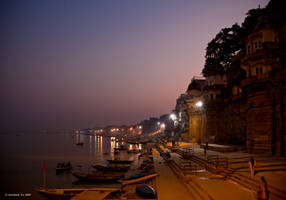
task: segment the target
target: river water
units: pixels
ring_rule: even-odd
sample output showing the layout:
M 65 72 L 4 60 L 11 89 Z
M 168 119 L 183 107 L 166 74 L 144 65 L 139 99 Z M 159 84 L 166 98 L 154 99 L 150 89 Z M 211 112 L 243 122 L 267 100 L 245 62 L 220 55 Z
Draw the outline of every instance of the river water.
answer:
M 73 166 L 73 170 L 88 172 L 92 171 L 91 164 L 107 164 L 107 159 L 114 159 L 113 148 L 120 144 L 114 140 L 116 138 L 70 133 L 17 133 L 7 134 L 0 134 L 0 154 L 1 158 L 0 171 L 0 199 L 5 198 L 5 195 L 21 195 L 21 198 L 15 199 L 45 199 L 34 190 L 34 187 L 43 186 L 43 161 L 45 161 L 47 171 L 46 180 L 47 188 L 59 188 L 82 187 L 106 186 L 107 183 L 83 183 L 79 181 L 69 173 L 64 173 L 57 176 L 55 168 L 58 162 L 67 161 L 71 162 Z M 130 154 L 122 152 L 117 156 L 121 159 L 125 159 L 136 160 L 137 154 Z M 111 183 L 107 186 L 114 187 L 119 186 L 119 183 Z M 132 165 L 130 174 L 132 170 L 136 171 L 137 166 Z M 75 145 L 79 142 L 83 142 L 85 145 Z M 128 148 L 140 148 L 129 145 Z

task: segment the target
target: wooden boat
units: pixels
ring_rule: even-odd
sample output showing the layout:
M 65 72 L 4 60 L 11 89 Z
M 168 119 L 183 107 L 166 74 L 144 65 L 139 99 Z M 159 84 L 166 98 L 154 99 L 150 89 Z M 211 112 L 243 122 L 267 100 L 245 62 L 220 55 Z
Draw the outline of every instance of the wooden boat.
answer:
M 51 189 L 39 188 L 35 188 L 36 191 L 45 196 L 49 199 L 69 199 L 82 192 L 87 191 L 95 191 L 104 192 L 108 193 L 106 195 L 112 192 L 118 191 L 120 189 L 116 188 L 74 188 L 56 189 Z
M 115 159 L 113 160 L 106 160 L 111 164 L 130 164 L 134 161 L 132 160 L 119 160 Z
M 62 162 L 64 163 L 58 163 L 56 168 L 56 172 L 59 173 L 66 171 L 68 171 L 72 169 L 72 166 L 69 161 L 68 163 Z
M 127 150 L 127 153 L 139 153 L 139 150 L 137 149 L 133 149 L 131 150 Z
M 114 150 L 127 150 L 127 147 L 123 145 L 122 145 L 119 147 L 114 148 Z
M 72 171 L 73 176 L 74 176 L 80 180 L 89 181 L 106 181 L 117 180 L 124 177 L 125 173 L 123 172 L 105 172 L 95 171 L 91 173 L 73 172 Z
M 120 152 L 120 150 L 116 149 L 114 149 L 114 154 L 119 154 Z
M 127 140 L 126 142 L 130 144 L 139 144 L 141 143 L 137 141 Z
M 142 181 L 143 181 L 154 178 L 157 176 L 158 176 L 158 174 L 154 172 L 145 172 L 147 173 L 142 173 L 136 174 L 134 175 L 123 179 L 121 182 L 123 186 L 126 185 L 136 183 Z
M 94 168 L 100 171 L 109 172 L 113 172 L 111 171 L 118 172 L 127 172 L 130 168 L 130 166 L 116 166 L 118 165 L 113 166 L 109 166 L 97 165 L 93 165 L 93 169 Z

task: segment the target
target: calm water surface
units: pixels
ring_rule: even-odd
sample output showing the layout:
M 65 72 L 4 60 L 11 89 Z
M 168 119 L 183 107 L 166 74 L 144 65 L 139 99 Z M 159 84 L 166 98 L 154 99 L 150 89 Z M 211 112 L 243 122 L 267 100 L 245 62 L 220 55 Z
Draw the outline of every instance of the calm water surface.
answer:
M 47 171 L 47 187 L 50 188 L 87 187 L 92 187 L 98 185 L 102 185 L 102 183 L 85 183 L 79 182 L 69 173 L 64 173 L 58 176 L 55 169 L 58 162 L 69 161 L 73 164 L 73 170 L 79 170 L 85 172 L 92 171 L 91 164 L 107 164 L 106 159 L 114 159 L 113 148 L 119 144 L 107 137 L 97 136 L 91 135 L 80 135 L 72 133 L 49 133 L 45 134 L 41 133 L 22 133 L 20 134 L 0 134 L 0 154 L 1 158 L 0 171 L 0 189 L 1 195 L 0 199 L 5 196 L 5 193 L 22 194 L 31 194 L 31 196 L 26 199 L 46 199 L 33 190 L 35 187 L 43 185 L 43 161 L 45 160 Z M 128 154 L 125 152 L 121 152 L 118 156 L 120 158 L 133 160 L 137 158 L 136 154 Z M 76 145 L 77 142 L 84 142 L 83 146 Z M 130 173 L 136 169 L 136 166 L 132 166 Z M 119 184 L 113 183 L 108 186 L 119 186 Z M 129 146 L 129 148 L 134 148 L 134 146 Z M 20 199 L 24 198 L 16 198 Z

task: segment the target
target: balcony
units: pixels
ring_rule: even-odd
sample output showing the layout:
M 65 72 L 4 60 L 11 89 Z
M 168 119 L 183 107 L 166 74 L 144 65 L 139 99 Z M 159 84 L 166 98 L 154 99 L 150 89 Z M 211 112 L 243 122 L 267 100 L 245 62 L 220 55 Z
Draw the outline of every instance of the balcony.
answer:
M 241 86 L 244 87 L 245 87 L 251 84 L 261 83 L 265 82 L 269 80 L 269 73 L 264 73 L 266 74 L 262 74 L 254 76 L 248 77 L 244 80 L 241 81 Z

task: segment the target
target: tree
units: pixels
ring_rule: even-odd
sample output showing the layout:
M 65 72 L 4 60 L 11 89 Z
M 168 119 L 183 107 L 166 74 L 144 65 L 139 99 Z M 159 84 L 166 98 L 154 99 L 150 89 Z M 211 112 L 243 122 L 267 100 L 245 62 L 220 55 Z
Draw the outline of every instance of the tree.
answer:
M 261 8 L 251 9 L 246 13 L 246 17 L 244 21 L 240 27 L 238 24 L 231 25 L 233 26 L 229 28 L 224 28 L 217 34 L 215 38 L 210 41 L 206 49 L 205 62 L 204 68 L 202 72 L 204 76 L 212 74 L 222 74 L 226 72 L 226 70 L 230 68 L 232 59 L 239 51 L 244 50 L 241 42 L 243 38 L 260 28 L 262 28 L 270 25 L 273 28 L 277 29 L 281 29 L 282 25 L 285 25 L 286 17 L 286 1 L 276 0 L 271 0 L 265 8 Z M 280 46 L 286 46 L 286 39 L 284 30 L 279 32 Z M 279 56 L 282 58 L 285 56 Z
M 231 26 L 233 27 L 228 28 L 224 28 L 218 33 L 214 39 L 209 42 L 207 47 L 206 49 L 206 53 L 205 57 L 206 59 L 204 68 L 202 72 L 204 76 L 205 75 L 216 73 L 223 74 L 230 66 L 232 58 L 236 55 L 236 54 L 242 47 L 240 43 L 241 35 L 241 27 L 237 24 L 235 24 Z

